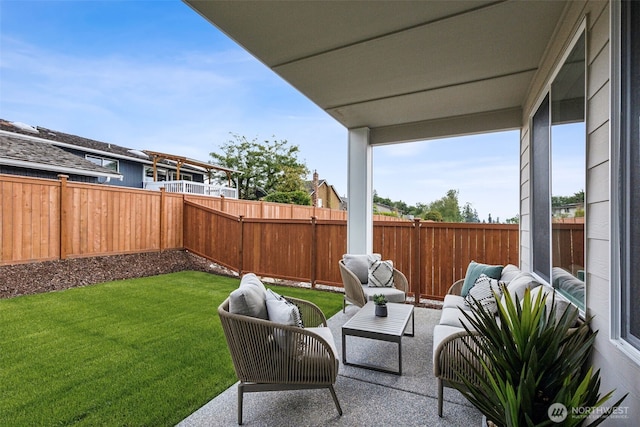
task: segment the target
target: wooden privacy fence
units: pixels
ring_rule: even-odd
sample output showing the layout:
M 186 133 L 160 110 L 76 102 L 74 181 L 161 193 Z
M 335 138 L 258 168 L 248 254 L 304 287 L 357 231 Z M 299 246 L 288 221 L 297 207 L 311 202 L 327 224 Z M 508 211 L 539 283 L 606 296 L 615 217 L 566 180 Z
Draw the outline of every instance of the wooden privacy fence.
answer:
M 311 218 L 306 220 L 279 220 L 234 216 L 185 200 L 184 213 L 184 246 L 189 250 L 241 273 L 250 272 L 263 276 L 341 287 L 338 262 L 346 251 L 346 221 Z M 384 259 L 392 259 L 396 267 L 405 273 L 410 283 L 410 294 L 422 298 L 442 299 L 453 282 L 463 277 L 470 260 L 494 264 L 518 263 L 518 225 L 437 223 L 416 221 L 396 222 L 374 221 L 374 252 L 380 253 Z
M 0 195 L 2 202 L 0 209 L 0 264 L 9 264 L 70 258 L 145 252 L 182 247 L 182 195 L 111 186 L 71 182 L 63 175 L 59 181 L 55 180 L 22 177 L 10 175 L 0 175 Z
M 295 219 L 307 219 L 313 217 L 318 219 L 341 220 L 347 220 L 347 211 L 334 209 L 271 202 L 247 200 L 233 199 L 223 197 L 212 197 L 185 195 L 185 200 L 191 201 L 200 205 L 204 206 L 233 215 L 248 218 Z M 378 214 L 374 214 L 374 219 L 381 221 L 407 221 L 401 218 Z
M 346 220 L 346 211 L 284 204 L 179 194 L 106 185 L 71 182 L 63 174 L 59 180 L 44 179 L 0 174 L 0 265 L 45 261 L 69 258 L 122 254 L 183 248 L 183 203 L 187 200 L 238 216 L 264 218 L 308 218 L 313 217 Z
M 60 181 L 0 174 L 0 264 L 7 264 L 185 248 L 239 272 L 254 272 L 259 275 L 342 287 L 337 261 L 346 253 L 346 220 L 332 215 L 346 215 L 342 211 L 220 198 L 204 197 L 102 185 L 71 182 L 62 175 Z M 374 227 L 374 251 L 391 260 L 409 279 L 411 294 L 426 298 L 442 298 L 452 282 L 463 277 L 470 260 L 494 264 L 519 263 L 518 225 L 493 224 L 438 223 L 415 221 L 387 221 L 387 217 L 375 216 Z M 554 224 L 553 237 L 554 265 L 584 266 L 584 230 L 582 224 Z M 306 216 L 313 211 L 319 216 Z

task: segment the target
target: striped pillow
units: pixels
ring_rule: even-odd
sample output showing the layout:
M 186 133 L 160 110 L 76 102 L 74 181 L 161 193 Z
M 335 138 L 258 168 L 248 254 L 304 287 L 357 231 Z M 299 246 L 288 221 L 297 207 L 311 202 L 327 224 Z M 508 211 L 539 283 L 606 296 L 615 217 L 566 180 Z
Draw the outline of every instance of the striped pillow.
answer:
M 502 294 L 502 287 L 504 283 L 490 277 L 482 273 L 475 282 L 474 286 L 469 291 L 469 292 L 465 298 L 465 305 L 472 307 L 474 303 L 474 298 L 482 306 L 484 310 L 488 311 L 495 315 L 498 311 L 498 305 L 494 291 L 498 298 L 501 298 Z

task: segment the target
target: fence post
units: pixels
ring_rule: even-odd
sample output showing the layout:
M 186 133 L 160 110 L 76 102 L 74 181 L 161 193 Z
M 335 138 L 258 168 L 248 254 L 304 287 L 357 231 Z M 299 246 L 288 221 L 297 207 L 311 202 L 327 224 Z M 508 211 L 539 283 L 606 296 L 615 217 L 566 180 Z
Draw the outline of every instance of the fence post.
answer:
M 223 212 L 225 212 L 225 197 L 222 193 L 220 196 L 221 201 L 220 204 L 220 210 Z
M 240 232 L 239 254 L 239 275 L 242 276 L 243 272 L 243 267 L 244 247 L 243 249 L 244 243 L 244 216 L 239 214 Z
M 311 287 L 315 288 L 317 276 L 317 223 L 317 219 L 314 215 L 311 218 L 311 230 L 312 234 L 311 239 L 311 270 L 310 275 L 311 283 Z
M 412 282 L 414 283 L 414 305 L 418 306 L 420 302 L 421 291 L 422 287 L 420 271 L 421 259 L 421 247 L 420 234 L 421 220 L 417 217 L 414 221 L 414 236 L 412 244 L 413 249 L 413 259 L 411 263 L 411 272 Z
M 166 244 L 165 231 L 166 231 L 164 223 L 165 214 L 164 210 L 165 210 L 166 197 L 165 188 L 161 186 L 160 191 L 160 199 L 159 220 L 160 224 L 159 225 L 159 229 L 160 237 L 159 235 L 160 245 L 160 251 L 164 251 Z M 183 196 L 183 204 L 184 202 L 184 194 Z
M 62 260 L 66 259 L 69 249 L 67 240 L 70 228 L 68 223 L 69 219 L 68 192 L 67 183 L 69 176 L 67 175 L 61 174 L 57 176 L 60 180 L 60 192 L 59 196 L 60 210 L 60 227 L 59 225 L 60 233 L 59 240 L 60 248 L 60 259 Z

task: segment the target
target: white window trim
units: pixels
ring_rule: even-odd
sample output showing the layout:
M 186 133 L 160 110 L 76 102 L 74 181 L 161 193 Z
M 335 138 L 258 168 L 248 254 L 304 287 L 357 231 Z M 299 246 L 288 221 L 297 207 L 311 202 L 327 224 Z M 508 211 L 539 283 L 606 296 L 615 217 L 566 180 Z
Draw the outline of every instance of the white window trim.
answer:
M 97 159 L 98 159 L 102 162 L 99 166 L 107 168 L 103 164 L 105 160 L 111 162 L 115 162 L 116 164 L 116 172 L 120 172 L 119 164 L 119 160 L 111 158 L 96 155 L 90 154 L 85 154 L 85 160 L 89 160 L 90 158 Z
M 610 341 L 624 354 L 640 366 L 640 351 L 634 346 L 622 337 L 621 325 L 622 321 L 622 274 L 620 262 L 621 257 L 620 248 L 621 242 L 619 237 L 622 230 L 618 215 L 622 205 L 619 195 L 619 190 L 621 183 L 617 172 L 621 168 L 620 142 L 621 110 L 620 106 L 621 98 L 621 65 L 620 61 L 621 53 L 621 42 L 620 38 L 621 26 L 621 2 L 611 2 L 610 27 L 610 65 L 610 132 L 609 173 L 611 186 L 610 191 L 610 255 L 609 263 L 611 275 L 610 280 L 610 292 L 609 296 L 610 306 Z

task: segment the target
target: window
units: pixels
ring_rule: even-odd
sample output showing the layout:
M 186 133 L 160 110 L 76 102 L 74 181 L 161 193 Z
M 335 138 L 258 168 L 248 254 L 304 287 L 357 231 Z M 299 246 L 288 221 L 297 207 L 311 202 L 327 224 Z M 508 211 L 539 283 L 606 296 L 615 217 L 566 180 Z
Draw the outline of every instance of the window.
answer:
M 153 167 L 149 166 L 145 166 L 145 173 L 144 180 L 147 182 L 153 182 L 154 180 L 154 172 Z M 160 182 L 167 181 L 167 170 L 161 168 L 157 168 L 156 171 L 157 176 L 155 181 Z
M 585 22 L 575 36 L 559 67 L 552 77 L 548 90 L 531 119 L 530 171 L 531 175 L 531 224 L 532 270 L 542 280 L 556 288 L 560 294 L 584 312 L 586 305 L 585 301 L 584 196 L 586 169 L 585 81 Z
M 85 158 L 91 162 L 95 164 L 117 172 L 119 171 L 119 162 L 116 160 L 90 155 L 86 155 Z
M 193 177 L 191 174 L 187 174 L 182 172 L 180 173 L 180 177 L 178 180 L 177 174 L 177 173 L 173 171 L 171 172 L 170 173 L 170 180 L 177 180 L 189 181 L 193 181 Z
M 612 180 L 619 182 L 614 201 L 614 213 L 617 217 L 619 227 L 615 231 L 619 238 L 619 307 L 620 314 L 619 325 L 619 337 L 640 351 L 640 311 L 637 307 L 640 296 L 640 267 L 638 263 L 640 256 L 640 222 L 637 218 L 640 208 L 640 3 L 629 1 L 621 3 L 620 17 L 619 100 L 620 124 L 614 124 L 619 130 L 618 138 L 614 137 L 619 175 Z

